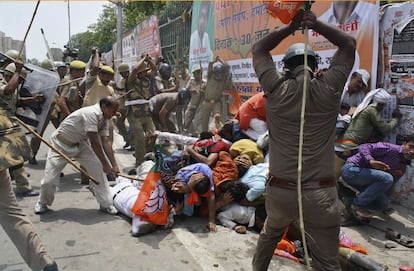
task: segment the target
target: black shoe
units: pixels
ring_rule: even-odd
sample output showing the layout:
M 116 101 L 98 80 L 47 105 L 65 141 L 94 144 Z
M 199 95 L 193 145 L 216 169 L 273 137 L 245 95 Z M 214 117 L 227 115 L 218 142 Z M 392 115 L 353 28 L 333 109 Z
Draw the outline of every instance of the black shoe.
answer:
M 58 271 L 58 267 L 55 261 L 53 264 L 49 264 L 45 266 L 42 270 L 43 271 Z
M 37 165 L 38 163 L 35 157 L 33 157 L 29 159 L 28 162 L 33 165 Z
M 123 147 L 124 149 L 130 147 L 129 141 L 128 143 L 127 141 Z
M 29 190 L 31 191 L 21 192 L 15 192 L 15 195 L 18 197 L 30 197 L 37 196 L 39 195 L 39 191 L 33 190 Z

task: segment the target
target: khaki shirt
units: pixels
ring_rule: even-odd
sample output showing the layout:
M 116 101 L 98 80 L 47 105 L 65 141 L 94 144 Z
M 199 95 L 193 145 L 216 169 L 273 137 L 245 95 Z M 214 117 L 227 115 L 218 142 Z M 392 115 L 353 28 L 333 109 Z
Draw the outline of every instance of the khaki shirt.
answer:
M 301 108 L 304 78 L 304 72 L 309 72 L 302 66 L 297 67 L 293 72 L 293 79 L 286 78 L 276 70 L 273 62 L 271 58 L 258 64 L 256 68 L 256 73 L 265 92 L 266 98 L 266 108 L 267 120 L 269 131 L 269 173 L 281 179 L 293 182 L 297 182 L 298 152 Z M 329 69 L 324 75 L 310 80 L 307 94 L 304 133 L 302 166 L 302 182 L 314 180 L 315 181 L 325 178 L 334 179 L 334 153 L 335 125 L 340 103 L 341 93 L 352 67 L 333 61 Z
M 88 76 L 86 80 L 86 91 L 82 106 L 83 107 L 93 105 L 97 103 L 103 98 L 108 96 L 112 96 L 114 95 L 114 91 L 113 87 L 108 84 L 107 86 L 103 85 L 98 75 L 96 76 Z
M 186 88 L 190 89 L 191 97 L 189 104 L 189 106 L 196 106 L 203 100 L 201 100 L 205 92 L 206 86 L 206 82 L 208 82 L 204 79 L 203 78 L 201 82 L 196 82 L 194 78 L 191 78 L 188 82 Z
M 84 95 L 85 83 L 84 81 L 80 82 L 79 81 L 75 81 L 61 87 L 61 97 L 64 97 L 66 101 L 66 104 L 70 112 L 73 112 L 78 109 L 82 107 L 83 99 Z M 72 76 L 68 79 L 73 80 Z

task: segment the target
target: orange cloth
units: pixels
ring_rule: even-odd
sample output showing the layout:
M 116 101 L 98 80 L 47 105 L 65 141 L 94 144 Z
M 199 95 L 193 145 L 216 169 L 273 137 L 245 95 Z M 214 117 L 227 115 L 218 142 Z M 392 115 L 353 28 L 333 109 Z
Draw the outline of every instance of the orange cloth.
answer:
M 216 193 L 219 192 L 217 188 L 221 185 L 220 184 L 226 181 L 233 180 L 238 180 L 238 170 L 236 165 L 231 156 L 228 152 L 224 151 L 220 151 L 222 152 L 219 152 L 219 158 L 214 167 L 212 171 L 213 171 L 213 178 L 214 184 L 216 188 Z
M 186 202 L 189 205 L 193 205 L 197 203 L 199 201 L 199 195 L 194 191 L 192 191 L 189 195 Z M 211 192 L 211 188 L 209 188 L 209 190 L 205 193 L 201 195 L 200 196 L 203 197 L 208 197 L 212 191 Z
M 263 121 L 266 121 L 266 116 L 265 103 L 264 92 L 261 92 L 251 97 L 241 105 L 235 117 L 235 119 L 239 120 L 239 124 L 241 129 L 246 130 L 250 127 L 250 123 L 251 119 L 256 118 Z

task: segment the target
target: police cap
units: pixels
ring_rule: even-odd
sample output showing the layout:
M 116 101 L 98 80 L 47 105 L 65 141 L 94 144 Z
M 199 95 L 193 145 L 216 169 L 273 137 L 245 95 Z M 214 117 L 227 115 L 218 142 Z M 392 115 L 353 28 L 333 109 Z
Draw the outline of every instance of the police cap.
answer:
M 82 61 L 78 60 L 75 60 L 70 63 L 70 68 L 73 69 L 85 69 L 86 67 L 86 63 Z

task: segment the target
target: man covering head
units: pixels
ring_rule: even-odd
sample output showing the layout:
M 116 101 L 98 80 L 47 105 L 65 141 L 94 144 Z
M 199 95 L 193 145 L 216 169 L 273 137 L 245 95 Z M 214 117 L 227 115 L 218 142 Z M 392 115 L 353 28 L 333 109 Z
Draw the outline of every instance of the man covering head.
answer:
M 368 92 L 364 99 L 357 108 L 354 113 L 352 117 L 353 118 L 354 118 L 363 110 L 369 105 L 375 106 L 378 104 L 385 104 L 391 102 L 391 95 L 385 90 L 381 88 L 372 90 L 369 93 Z

